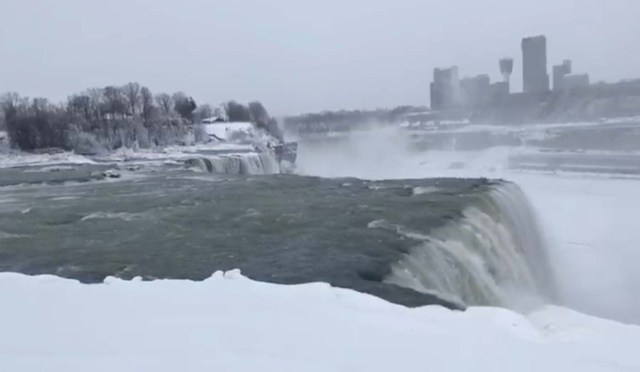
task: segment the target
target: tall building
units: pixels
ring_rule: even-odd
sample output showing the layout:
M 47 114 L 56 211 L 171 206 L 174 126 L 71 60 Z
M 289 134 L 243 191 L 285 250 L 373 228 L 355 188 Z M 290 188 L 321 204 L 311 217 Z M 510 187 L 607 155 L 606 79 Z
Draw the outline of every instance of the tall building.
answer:
M 465 78 L 460 80 L 461 94 L 461 102 L 464 107 L 469 108 L 475 108 L 487 105 L 490 101 L 491 95 L 491 86 L 490 77 L 487 75 L 477 75 L 479 76 Z
M 510 89 L 510 81 L 511 75 L 513 72 L 513 59 L 511 58 L 504 58 L 499 61 L 499 64 L 500 72 L 503 77 L 503 83 L 505 83 L 507 88 L 507 94 L 509 93 Z
M 560 65 L 553 66 L 553 88 L 554 92 L 568 92 L 588 88 L 590 84 L 590 78 L 588 74 L 572 74 L 572 64 L 570 60 L 566 60 Z
M 563 83 L 563 90 L 570 91 L 580 89 L 588 88 L 590 84 L 590 76 L 587 74 L 576 74 L 564 76 Z
M 430 86 L 431 100 L 431 108 L 434 110 L 446 110 L 456 108 L 460 105 L 460 84 L 458 72 L 458 67 L 455 66 L 447 69 L 434 68 L 434 76 L 433 81 Z
M 545 36 L 536 36 L 522 39 L 523 66 L 523 89 L 525 93 L 540 93 L 549 91 L 549 76 L 547 72 L 547 48 Z
M 553 90 L 558 92 L 564 90 L 564 82 L 565 76 L 571 74 L 572 70 L 572 64 L 570 60 L 565 60 L 562 64 L 553 66 Z

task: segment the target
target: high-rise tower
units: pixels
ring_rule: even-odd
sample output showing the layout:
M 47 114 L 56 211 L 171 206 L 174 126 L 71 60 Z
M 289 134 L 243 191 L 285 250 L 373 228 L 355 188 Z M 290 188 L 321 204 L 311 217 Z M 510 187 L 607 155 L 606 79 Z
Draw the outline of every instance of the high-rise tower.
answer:
M 510 78 L 513 72 L 513 70 L 514 62 L 512 58 L 504 58 L 499 61 L 499 64 L 500 72 L 503 77 L 503 83 L 506 84 L 507 90 L 507 94 L 510 90 Z
M 434 110 L 447 110 L 456 108 L 460 103 L 460 83 L 458 73 L 458 67 L 454 65 L 454 67 L 443 69 L 438 68 L 434 69 L 434 79 L 430 86 L 431 94 L 431 108 Z
M 523 66 L 523 89 L 525 93 L 540 93 L 549 91 L 549 76 L 547 72 L 547 45 L 545 36 L 536 36 L 522 39 Z

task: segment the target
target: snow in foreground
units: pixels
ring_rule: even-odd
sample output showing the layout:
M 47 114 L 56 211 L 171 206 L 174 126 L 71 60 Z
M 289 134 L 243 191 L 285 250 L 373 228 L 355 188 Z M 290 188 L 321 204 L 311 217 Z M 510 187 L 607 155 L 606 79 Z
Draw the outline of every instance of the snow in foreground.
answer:
M 456 312 L 437 307 L 410 309 L 388 303 L 371 296 L 320 284 L 285 286 L 255 282 L 243 277 L 237 272 L 218 273 L 204 282 L 176 281 L 126 282 L 110 278 L 100 285 L 82 285 L 77 282 L 50 276 L 29 277 L 18 274 L 0 274 L 0 292 L 3 302 L 0 319 L 0 371 L 187 371 L 210 370 L 237 371 L 326 371 L 349 370 L 383 371 L 404 370 L 461 371 L 595 371 L 640 370 L 640 355 L 636 352 L 640 339 L 640 328 L 585 316 L 562 308 L 546 307 L 525 317 L 507 310 L 494 308 L 473 308 L 466 312 Z

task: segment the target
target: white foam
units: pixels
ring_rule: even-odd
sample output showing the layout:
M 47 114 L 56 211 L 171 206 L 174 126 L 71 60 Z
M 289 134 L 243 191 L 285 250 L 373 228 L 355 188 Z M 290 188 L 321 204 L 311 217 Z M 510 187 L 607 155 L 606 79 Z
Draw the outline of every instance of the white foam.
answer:
M 413 195 L 420 195 L 434 193 L 441 191 L 439 188 L 434 186 L 422 187 L 418 186 L 420 187 L 415 187 L 412 189 L 413 193 Z
M 269 153 L 244 153 L 242 154 L 231 154 L 208 156 L 199 155 L 190 159 L 196 171 L 218 174 L 232 174 L 255 175 L 275 174 L 280 173 L 280 167 L 277 161 L 273 155 Z
M 122 212 L 105 212 L 99 211 L 101 212 L 95 212 L 87 215 L 81 218 L 81 221 L 86 221 L 98 219 L 120 219 L 124 221 L 132 221 L 141 218 L 141 214 L 130 213 Z
M 428 293 L 436 293 L 443 297 L 465 305 L 483 305 L 504 306 L 519 310 L 525 310 L 543 303 L 543 296 L 552 294 L 545 291 L 547 280 L 539 282 L 534 272 L 538 271 L 547 276 L 547 263 L 540 259 L 536 259 L 538 250 L 544 258 L 546 247 L 538 235 L 537 222 L 531 214 L 527 201 L 514 185 L 504 185 L 487 195 L 482 195 L 482 201 L 465 209 L 462 218 L 430 232 L 429 236 L 407 231 L 402 227 L 390 225 L 384 221 L 375 221 L 369 224 L 369 228 L 381 228 L 393 231 L 420 242 L 413 250 L 392 266 L 391 274 L 386 278 L 386 282 Z
M 5 239 L 10 239 L 26 237 L 24 235 L 14 234 L 2 231 L 0 231 L 0 240 Z

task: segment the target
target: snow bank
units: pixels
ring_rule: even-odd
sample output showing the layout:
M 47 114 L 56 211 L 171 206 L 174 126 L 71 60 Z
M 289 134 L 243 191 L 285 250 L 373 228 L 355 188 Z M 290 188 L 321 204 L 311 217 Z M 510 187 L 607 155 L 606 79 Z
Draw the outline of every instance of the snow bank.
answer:
M 111 161 L 115 162 L 122 161 L 155 161 L 171 159 L 187 159 L 199 152 L 217 151 L 221 152 L 230 153 L 234 152 L 243 153 L 250 151 L 254 151 L 253 147 L 249 145 L 234 144 L 228 143 L 211 143 L 207 144 L 201 144 L 189 146 L 170 146 L 160 149 L 141 149 L 135 150 L 127 148 L 122 148 L 105 155 L 95 158 L 105 161 Z
M 186 159 L 194 155 L 194 153 L 212 151 L 244 153 L 250 151 L 254 151 L 254 146 L 244 144 L 222 143 L 209 143 L 186 146 L 170 146 L 160 149 L 141 149 L 121 148 L 106 154 L 90 158 L 71 152 L 64 152 L 52 154 L 36 154 L 17 151 L 0 151 L 0 168 L 23 166 L 64 165 L 87 164 L 95 164 L 94 159 L 104 162 L 143 161 L 149 161 L 151 162 L 170 159 Z
M 176 281 L 126 282 L 110 278 L 104 284 L 91 286 L 51 276 L 29 277 L 18 274 L 0 274 L 0 295 L 4 299 L 0 321 L 0 358 L 3 370 L 12 371 L 177 371 L 223 370 L 228 371 L 325 371 L 350 370 L 383 371 L 423 369 L 437 371 L 607 371 L 640 369 L 640 358 L 635 347 L 640 343 L 640 328 L 591 318 L 560 308 L 547 307 L 527 317 L 503 309 L 473 308 L 466 312 L 453 312 L 440 307 L 410 309 L 388 303 L 374 297 L 320 284 L 282 286 L 251 281 L 234 272 L 217 273 L 204 282 Z

